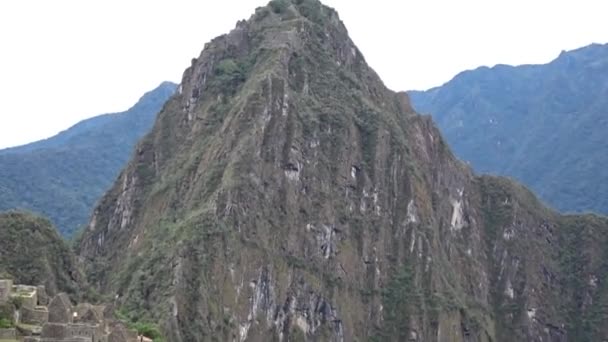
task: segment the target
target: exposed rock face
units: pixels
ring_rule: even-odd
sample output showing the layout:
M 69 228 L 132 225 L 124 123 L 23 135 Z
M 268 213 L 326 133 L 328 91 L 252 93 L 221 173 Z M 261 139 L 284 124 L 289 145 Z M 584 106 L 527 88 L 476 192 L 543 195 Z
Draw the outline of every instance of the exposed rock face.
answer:
M 606 262 L 601 247 L 607 240 L 608 221 L 595 217 L 561 217 L 543 207 L 527 190 L 505 179 L 476 176 L 453 156 L 430 118 L 415 114 L 406 96 L 387 90 L 350 39 L 336 12 L 312 0 L 273 1 L 228 34 L 212 41 L 186 71 L 179 91 L 162 110 L 152 133 L 139 145 L 136 156 L 98 207 L 79 247 L 91 281 L 105 293 L 116 294 L 117 302 L 128 311 L 161 321 L 169 341 L 205 341 L 213 339 L 241 341 L 291 340 L 500 341 L 525 340 L 564 341 L 581 336 L 606 337 L 601 316 Z M 583 319 L 590 314 L 600 320 Z

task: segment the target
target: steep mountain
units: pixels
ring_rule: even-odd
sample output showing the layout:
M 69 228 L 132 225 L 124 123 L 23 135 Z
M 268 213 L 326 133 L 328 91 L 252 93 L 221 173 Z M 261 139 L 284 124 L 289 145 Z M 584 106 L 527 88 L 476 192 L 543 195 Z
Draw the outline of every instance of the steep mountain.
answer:
M 141 141 L 131 162 L 97 207 L 78 250 L 90 282 L 102 292 L 115 298 L 120 311 L 133 320 L 158 322 L 169 341 L 541 341 L 595 341 L 607 338 L 608 262 L 605 246 L 608 241 L 608 219 L 592 216 L 562 216 L 544 207 L 529 191 L 511 181 L 493 177 L 479 177 L 453 156 L 430 117 L 415 114 L 406 95 L 388 90 L 349 37 L 336 12 L 315 0 L 275 0 L 230 32 L 211 41 L 185 72 L 179 90 L 160 112 L 152 132 Z
M 41 213 L 50 218 L 64 236 L 70 236 L 80 227 L 85 225 L 96 202 L 112 184 L 131 156 L 138 140 L 152 128 L 156 115 L 168 98 L 174 93 L 176 85 L 166 82 L 152 91 L 147 93 L 127 112 L 103 115 L 86 120 L 49 139 L 18 147 L 0 150 L 0 210 L 23 209 Z
M 26 213 L 8 212 L 0 214 L 0 279 L 7 277 L 13 279 L 16 284 L 37 285 L 45 285 L 49 293 L 54 294 L 60 291 L 76 295 L 81 291 L 84 278 L 76 266 L 76 258 L 68 246 L 48 220 Z
M 459 157 L 469 162 L 477 171 L 510 176 L 528 185 L 545 201 L 558 210 L 573 212 L 589 211 L 608 213 L 608 142 L 605 138 L 608 127 L 608 45 L 595 44 L 576 50 L 562 53 L 557 59 L 545 65 L 506 66 L 498 65 L 492 68 L 484 67 L 462 73 L 444 85 L 425 92 L 410 92 L 414 107 L 421 112 L 432 114 L 451 147 Z

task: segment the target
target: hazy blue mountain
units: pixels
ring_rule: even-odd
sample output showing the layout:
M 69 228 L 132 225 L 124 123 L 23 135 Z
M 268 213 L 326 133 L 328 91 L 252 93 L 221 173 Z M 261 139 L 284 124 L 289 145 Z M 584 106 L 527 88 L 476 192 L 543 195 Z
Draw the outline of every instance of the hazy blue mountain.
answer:
M 23 146 L 0 150 L 0 211 L 11 209 L 25 209 L 41 213 L 50 218 L 64 236 L 69 236 L 80 226 L 87 222 L 91 210 L 95 203 L 113 182 L 130 157 L 137 141 L 150 130 L 158 113 L 167 99 L 175 92 L 176 85 L 165 81 L 157 88 L 147 93 L 131 108 L 125 112 L 98 116 L 81 122 L 53 137 Z
M 576 50 L 561 53 L 557 59 L 545 65 L 530 65 L 516 66 L 498 65 L 492 68 L 484 67 L 461 73 L 444 85 L 424 92 L 414 91 L 410 92 L 413 105 L 418 111 L 432 114 L 448 141 L 459 157 L 471 163 L 474 168 L 481 172 L 500 174 L 516 178 L 529 186 L 549 204 L 562 211 L 592 211 L 608 213 L 608 71 L 608 45 L 593 44 Z

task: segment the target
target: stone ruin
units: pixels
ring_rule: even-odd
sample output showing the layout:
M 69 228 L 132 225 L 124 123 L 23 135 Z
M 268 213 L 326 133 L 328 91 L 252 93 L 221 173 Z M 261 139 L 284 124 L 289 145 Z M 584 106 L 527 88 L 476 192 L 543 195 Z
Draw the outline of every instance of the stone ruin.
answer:
M 0 341 L 15 342 L 19 341 L 30 342 L 139 342 L 143 341 L 150 342 L 151 340 L 137 335 L 135 331 L 129 330 L 123 323 L 113 319 L 111 314 L 112 310 L 106 310 L 106 306 L 99 306 L 83 303 L 74 306 L 67 294 L 61 293 L 49 299 L 44 286 L 36 286 L 14 285 L 11 280 L 0 280 L 0 306 L 9 303 L 18 303 L 18 308 L 14 314 L 15 328 L 7 329 L 0 329 Z
M 51 300 L 48 306 L 49 315 L 48 316 L 48 323 L 62 323 L 69 324 L 73 323 L 73 307 L 70 299 L 65 293 L 60 293 Z
M 11 291 L 12 293 L 13 282 L 12 280 L 0 280 L 0 304 L 6 303 L 9 300 L 10 296 Z

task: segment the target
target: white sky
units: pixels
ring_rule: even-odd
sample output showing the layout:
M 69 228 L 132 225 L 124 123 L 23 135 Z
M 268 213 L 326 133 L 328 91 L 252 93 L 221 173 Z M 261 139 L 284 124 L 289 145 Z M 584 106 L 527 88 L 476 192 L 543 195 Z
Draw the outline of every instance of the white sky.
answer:
M 118 0 L 91 1 L 81 0 L 0 0 L 0 148 L 29 142 L 50 136 L 87 117 L 127 109 L 144 93 L 166 80 L 179 83 L 183 71 L 200 52 L 205 42 L 233 28 L 237 20 L 250 17 L 256 7 L 266 4 L 266 0 L 174 0 L 170 1 Z M 606 21 L 608 2 L 603 0 L 407 0 L 324 0 L 338 10 L 353 39 L 388 86 L 396 90 L 423 89 L 442 84 L 461 71 L 482 65 L 544 63 L 556 57 L 560 51 L 574 49 L 593 42 L 604 43 L 608 41 L 608 25 Z

